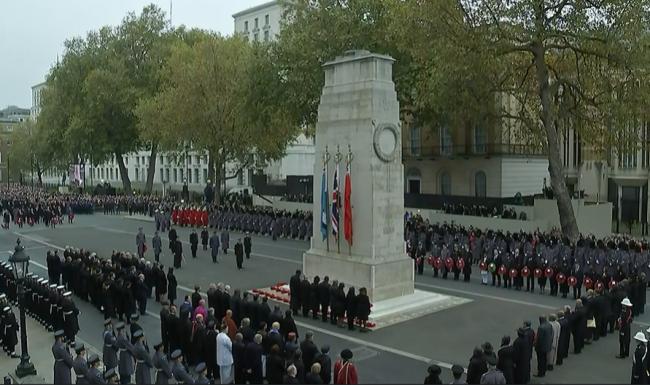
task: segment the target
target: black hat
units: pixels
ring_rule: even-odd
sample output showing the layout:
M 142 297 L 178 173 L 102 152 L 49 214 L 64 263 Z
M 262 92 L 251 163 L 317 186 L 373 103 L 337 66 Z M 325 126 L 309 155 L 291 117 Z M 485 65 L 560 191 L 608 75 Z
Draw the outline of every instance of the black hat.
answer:
M 428 373 L 431 374 L 436 375 L 440 375 L 441 371 L 441 367 L 436 364 L 431 364 L 428 368 Z
M 196 365 L 194 371 L 198 374 L 202 373 L 206 368 L 206 364 L 203 362 L 201 362 Z
M 182 356 L 182 353 L 180 349 L 176 349 L 171 353 L 171 357 L 172 359 L 176 359 Z
M 493 355 L 487 355 L 486 360 L 488 365 L 492 366 L 496 366 L 497 364 L 497 360 L 495 356 Z
M 348 360 L 352 359 L 353 355 L 352 351 L 348 349 L 344 349 L 341 353 L 341 358 L 345 359 L 343 360 Z
M 144 336 L 144 334 L 142 330 L 140 329 L 138 330 L 137 330 L 133 333 L 133 337 L 135 338 L 139 338 Z
M 85 350 L 85 347 L 83 343 L 78 343 L 80 344 L 75 344 L 75 348 L 74 349 L 76 353 L 79 353 Z
M 104 373 L 104 379 L 107 380 L 118 376 L 118 375 L 114 368 L 111 368 Z
M 112 324 L 112 320 L 110 319 L 106 319 L 104 322 L 104 326 L 107 326 Z
M 163 347 L 163 342 L 158 342 L 158 343 L 154 345 L 154 349 L 156 350 L 160 348 L 162 345 Z
M 54 336 L 55 338 L 62 337 L 65 335 L 64 331 L 62 330 L 58 330 L 54 332 Z
M 95 363 L 100 361 L 100 359 L 98 355 L 96 354 L 94 354 L 90 356 L 88 360 L 88 364 L 91 365 Z
M 464 368 L 460 365 L 454 364 L 451 369 L 453 375 L 455 376 L 459 376 L 463 374 L 464 372 Z
M 116 324 L 116 328 L 118 331 L 124 329 L 125 327 L 125 323 L 123 322 L 119 322 Z

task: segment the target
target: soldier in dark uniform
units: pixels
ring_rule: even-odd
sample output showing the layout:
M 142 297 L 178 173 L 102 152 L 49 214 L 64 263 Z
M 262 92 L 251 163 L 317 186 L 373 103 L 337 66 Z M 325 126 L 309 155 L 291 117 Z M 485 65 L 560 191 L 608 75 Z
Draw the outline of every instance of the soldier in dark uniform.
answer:
M 192 384 L 195 382 L 192 378 L 187 372 L 183 363 L 183 356 L 181 350 L 176 350 L 172 352 L 171 357 L 173 361 L 172 369 L 173 377 L 179 383 Z
M 78 309 L 74 303 L 71 298 L 71 292 L 66 292 L 63 296 L 62 304 L 63 318 L 63 325 L 66 336 L 66 340 L 69 342 L 75 342 L 75 337 L 79 330 L 78 317 L 79 313 Z
M 156 384 L 168 384 L 170 379 L 174 378 L 173 377 L 171 366 L 167 359 L 167 357 L 165 354 L 164 345 L 161 341 L 160 343 L 154 345 L 155 352 L 152 360 L 154 367 L 156 370 Z
M 3 348 L 8 355 L 12 358 L 17 358 L 18 356 L 15 351 L 15 348 L 18 342 L 18 335 L 17 337 L 18 325 L 15 315 L 9 306 L 5 306 L 3 309 L 2 320 L 1 324 L 2 328 L 2 342 Z
M 85 353 L 86 353 L 85 348 L 83 344 L 75 344 L 75 350 L 76 356 L 73 362 L 73 368 L 77 379 L 75 384 L 90 384 L 87 378 L 88 370 L 88 363 L 86 362 Z
M 121 384 L 129 384 L 131 381 L 131 377 L 134 372 L 133 359 L 134 361 L 133 354 L 134 348 L 128 337 L 124 332 L 125 323 L 119 322 L 116 327 L 118 334 L 116 338 L 116 345 L 119 350 L 119 357 L 118 368 Z
M 296 274 L 291 277 L 289 282 L 290 294 L 290 307 L 294 316 L 297 315 L 301 305 L 301 295 L 300 291 L 301 287 L 301 270 L 296 270 Z
M 88 384 L 103 384 L 107 383 L 99 370 L 100 361 L 99 357 L 95 354 L 94 354 L 89 357 L 88 361 L 89 367 L 87 371 L 86 378 Z
M 154 367 L 153 362 L 145 346 L 143 330 L 137 330 L 133 335 L 136 341 L 134 345 L 133 355 L 136 360 L 135 381 L 136 384 L 151 384 L 151 369 Z
M 325 276 L 322 281 L 318 286 L 318 295 L 320 304 L 321 312 L 321 318 L 323 322 L 327 322 L 328 318 L 328 311 L 330 303 L 330 288 L 329 277 Z
M 634 353 L 633 360 L 631 379 L 631 384 L 645 384 L 648 382 L 647 361 L 648 350 L 647 347 L 647 340 L 643 332 L 638 332 L 634 337 L 635 341 L 637 341 L 637 346 Z
M 192 258 L 196 258 L 197 254 L 198 245 L 199 241 L 198 236 L 195 229 L 192 229 L 192 231 L 189 237 L 189 240 L 191 248 Z
M 300 291 L 301 297 L 300 301 L 302 308 L 302 313 L 304 317 L 308 317 L 310 308 L 311 300 L 311 285 L 306 276 L 303 276 L 300 287 Z
M 63 330 L 57 330 L 54 334 L 55 342 L 52 348 L 52 352 L 55 360 L 54 367 L 54 384 L 71 384 L 71 370 L 74 364 L 73 359 L 63 341 L 65 334 Z
M 208 248 L 209 234 L 206 226 L 203 226 L 203 228 L 200 235 L 201 237 L 201 241 L 204 252 Z
M 249 231 L 248 233 L 247 231 L 243 242 L 244 248 L 244 252 L 246 256 L 246 259 L 250 259 L 250 257 L 252 246 L 252 242 Z
M 116 344 L 116 338 L 113 332 L 112 323 L 110 319 L 104 320 L 103 345 L 102 354 L 104 365 L 106 370 L 118 367 L 118 358 L 117 356 L 118 348 Z

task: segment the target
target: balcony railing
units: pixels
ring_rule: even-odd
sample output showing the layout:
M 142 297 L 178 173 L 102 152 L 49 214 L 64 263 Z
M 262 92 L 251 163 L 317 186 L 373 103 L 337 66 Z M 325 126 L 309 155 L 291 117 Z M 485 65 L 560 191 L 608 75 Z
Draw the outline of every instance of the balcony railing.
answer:
M 496 156 L 504 155 L 521 156 L 546 156 L 546 149 L 542 146 L 522 144 L 490 143 L 486 143 L 481 145 L 462 145 L 440 146 L 423 146 L 419 147 L 407 146 L 403 146 L 403 157 L 413 159 L 431 159 L 444 158 L 467 157 Z

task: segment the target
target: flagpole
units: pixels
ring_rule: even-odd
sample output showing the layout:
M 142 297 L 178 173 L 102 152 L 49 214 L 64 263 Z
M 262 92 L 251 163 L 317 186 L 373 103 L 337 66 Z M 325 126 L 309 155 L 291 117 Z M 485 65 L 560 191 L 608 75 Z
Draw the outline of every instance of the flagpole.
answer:
M 330 157 L 328 150 L 328 147 L 326 145 L 325 150 L 322 156 L 323 162 L 323 166 L 325 175 L 325 179 L 326 203 L 325 209 L 326 217 L 326 249 L 328 253 L 330 251 L 329 242 L 329 230 L 330 226 L 329 205 L 329 197 L 328 174 L 329 171 L 328 168 Z M 322 206 L 320 215 L 322 216 L 323 208 Z M 322 223 L 322 217 L 321 220 Z
M 347 157 L 346 172 L 349 173 L 349 179 L 351 182 L 351 164 L 353 159 L 353 155 L 351 151 L 351 147 L 349 143 L 348 146 L 348 152 Z M 351 255 L 351 249 L 352 241 L 352 237 L 348 243 L 348 250 L 350 257 Z M 350 196 L 350 210 L 352 209 L 351 198 Z M 345 189 L 347 189 L 347 183 L 348 179 L 346 177 L 346 184 Z M 352 223 L 350 223 L 350 226 L 352 226 Z
M 336 237 L 337 245 L 337 251 L 340 255 L 340 234 L 342 226 L 341 225 L 340 214 L 340 210 L 341 204 L 340 206 L 341 197 L 340 190 L 341 192 L 340 179 L 340 167 L 339 167 L 342 156 L 340 152 L 339 144 L 337 146 L 337 152 L 335 156 L 336 166 L 337 189 L 338 189 L 336 203 L 335 203 L 337 207 L 338 225 Z

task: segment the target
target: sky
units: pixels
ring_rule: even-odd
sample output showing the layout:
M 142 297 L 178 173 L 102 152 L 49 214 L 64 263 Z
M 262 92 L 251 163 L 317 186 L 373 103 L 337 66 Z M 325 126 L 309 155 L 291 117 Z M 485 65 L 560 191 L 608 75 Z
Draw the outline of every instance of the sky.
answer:
M 88 31 L 98 29 L 105 25 L 118 25 L 128 12 L 140 12 L 144 6 L 154 3 L 169 13 L 170 0 L 0 0 L 0 110 L 9 105 L 15 105 L 25 108 L 31 108 L 31 86 L 43 82 L 50 68 L 57 60 L 57 55 L 62 55 L 65 40 L 77 36 L 85 36 Z M 172 22 L 175 27 L 182 24 L 187 26 L 214 30 L 224 34 L 232 34 L 234 27 L 232 14 L 256 5 L 263 4 L 269 0 L 172 0 Z

